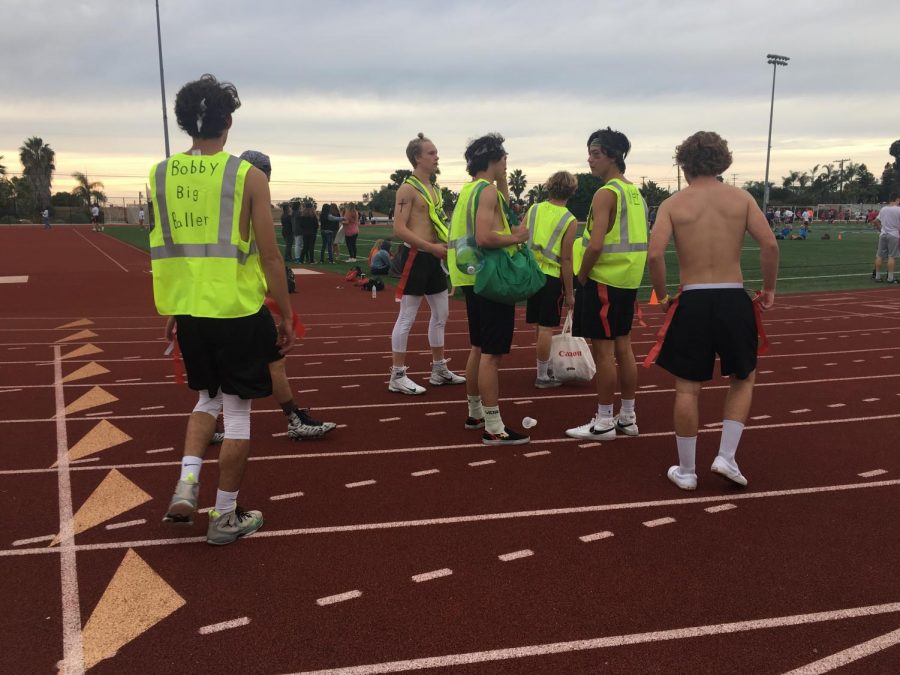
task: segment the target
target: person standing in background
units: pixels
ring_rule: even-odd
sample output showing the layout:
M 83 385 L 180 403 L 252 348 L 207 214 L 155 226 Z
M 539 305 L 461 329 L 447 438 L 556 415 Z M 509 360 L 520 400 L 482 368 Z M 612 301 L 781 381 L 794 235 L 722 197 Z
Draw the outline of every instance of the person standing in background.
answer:
M 283 256 L 286 263 L 292 260 L 292 252 L 294 241 L 294 233 L 292 221 L 292 209 L 295 214 L 299 206 L 295 201 L 293 204 L 285 203 L 282 204 L 281 226 L 282 235 L 284 243 L 284 252 Z
M 351 204 L 347 208 L 344 213 L 344 231 L 345 241 L 348 252 L 348 258 L 347 262 L 357 262 L 357 239 L 359 234 L 360 216 L 355 206 Z

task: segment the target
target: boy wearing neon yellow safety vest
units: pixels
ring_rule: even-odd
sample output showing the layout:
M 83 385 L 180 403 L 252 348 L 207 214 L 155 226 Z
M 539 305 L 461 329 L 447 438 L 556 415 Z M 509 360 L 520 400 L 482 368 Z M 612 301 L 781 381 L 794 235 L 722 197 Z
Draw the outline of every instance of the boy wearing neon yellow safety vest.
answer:
M 527 300 L 526 323 L 536 324 L 537 375 L 534 386 L 538 388 L 558 387 L 562 383 L 549 370 L 550 352 L 553 329 L 560 325 L 560 304 L 570 309 L 574 307 L 572 252 L 577 228 L 575 216 L 565 207 L 567 202 L 577 189 L 577 181 L 574 175 L 564 170 L 553 174 L 545 183 L 549 200 L 532 205 L 526 215 L 524 221 L 529 230 L 529 246 L 546 277 L 546 283 L 538 293 Z
M 401 305 L 392 333 L 392 365 L 388 391 L 410 395 L 424 394 L 426 390 L 407 376 L 406 355 L 408 338 L 423 297 L 428 304 L 431 312 L 428 334 L 432 355 L 430 385 L 463 384 L 465 379 L 449 370 L 444 353 L 445 327 L 449 312 L 447 277 L 441 266 L 441 260 L 447 257 L 447 231 L 441 190 L 430 178 L 438 172 L 438 153 L 434 144 L 420 132 L 407 146 L 406 155 L 413 167 L 413 172 L 399 188 L 396 197 L 393 232 L 404 244 L 398 253 L 402 274 L 396 290 L 395 298 Z
M 465 429 L 485 429 L 481 439 L 485 445 L 510 445 L 527 443 L 530 439 L 504 425 L 499 412 L 499 371 L 502 355 L 509 353 L 515 325 L 515 306 L 494 302 L 475 293 L 473 287 L 476 275 L 463 272 L 456 266 L 456 249 L 464 245 L 485 248 L 511 248 L 527 239 L 528 231 L 523 225 L 510 228 L 505 211 L 509 197 L 506 169 L 507 154 L 503 146 L 503 137 L 498 134 L 489 134 L 471 142 L 465 151 L 466 169 L 473 180 L 462 187 L 453 215 L 449 236 L 448 266 L 453 286 L 464 288 L 471 349 L 466 366 L 466 384 L 468 403 L 468 417 L 465 423 Z
M 178 344 L 183 355 L 189 386 L 201 394 L 188 423 L 180 477 L 164 521 L 178 525 L 190 525 L 197 506 L 202 459 L 220 411 L 224 413 L 225 437 L 219 456 L 219 483 L 215 507 L 210 513 L 207 541 L 220 546 L 257 530 L 264 523 L 260 511 L 245 511 L 237 505 L 238 492 L 249 451 L 251 401 L 273 393 L 268 364 L 274 342 L 286 353 L 293 345 L 292 310 L 288 296 L 283 260 L 276 244 L 266 175 L 249 163 L 224 152 L 233 113 L 241 104 L 234 86 L 207 75 L 184 86 L 176 96 L 175 111 L 179 125 L 194 141 L 188 152 L 176 154 L 157 164 L 150 172 L 151 197 L 155 206 L 150 245 L 155 303 L 160 314 L 175 316 Z M 277 328 L 263 302 L 267 288 L 285 320 Z
M 597 412 L 587 424 L 566 430 L 568 436 L 581 439 L 614 440 L 618 431 L 632 437 L 638 435 L 634 405 L 637 386 L 637 371 L 630 338 L 638 288 L 644 273 L 648 246 L 647 206 L 637 187 L 625 179 L 625 159 L 631 147 L 626 135 L 608 128 L 592 133 L 588 140 L 588 161 L 592 174 L 602 179 L 605 184 L 594 193 L 583 236 L 575 243 L 573 251 L 575 273 L 577 277 L 573 323 L 573 335 L 590 339 L 597 370 L 595 376 L 598 395 Z M 620 384 L 622 401 L 619 414 L 614 416 L 613 407 L 617 379 Z

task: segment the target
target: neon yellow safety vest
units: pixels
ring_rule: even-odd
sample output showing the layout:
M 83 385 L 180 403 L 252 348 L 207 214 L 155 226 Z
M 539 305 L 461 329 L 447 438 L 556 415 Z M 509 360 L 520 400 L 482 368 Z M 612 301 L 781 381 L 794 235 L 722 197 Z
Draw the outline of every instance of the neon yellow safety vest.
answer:
M 154 294 L 157 310 L 164 315 L 185 315 L 214 318 L 235 318 L 251 315 L 261 308 L 266 290 L 266 284 L 252 230 L 247 241 L 241 239 L 239 224 L 246 176 L 251 164 L 225 152 L 212 155 L 175 154 L 154 166 L 150 173 L 150 194 L 154 204 L 150 247 Z
M 450 274 L 451 282 L 454 287 L 473 286 L 475 282 L 475 275 L 469 275 L 459 270 L 456 265 L 456 249 L 462 246 L 475 246 L 475 228 L 477 208 L 480 195 L 484 188 L 491 184 L 486 180 L 480 179 L 466 184 L 461 189 L 452 217 L 449 234 L 447 264 Z M 499 232 L 503 234 L 511 234 L 505 211 L 506 202 L 502 194 L 498 190 L 498 208 L 502 226 Z M 507 253 L 511 254 L 515 252 L 516 246 L 506 247 Z
M 643 276 L 647 255 L 648 243 L 647 206 L 639 190 L 635 185 L 619 179 L 613 179 L 599 189 L 611 190 L 616 196 L 616 213 L 610 230 L 605 234 L 601 254 L 587 276 L 597 282 L 619 288 L 634 289 L 639 287 Z M 592 211 L 589 211 L 583 236 L 576 241 L 573 248 L 573 268 L 575 275 L 579 273 L 585 251 L 591 239 L 593 222 Z
M 443 196 L 439 187 L 434 185 L 434 193 L 427 187 L 416 176 L 412 175 L 405 179 L 405 183 L 409 184 L 417 190 L 422 196 L 428 209 L 430 219 L 436 234 L 441 242 L 447 243 L 449 234 L 446 222 L 446 216 L 443 206 Z
M 560 277 L 561 271 L 561 251 L 563 238 L 569 226 L 575 223 L 575 217 L 566 207 L 553 204 L 548 201 L 532 205 L 525 218 L 529 231 L 528 247 L 533 251 L 535 259 L 542 271 L 549 276 Z

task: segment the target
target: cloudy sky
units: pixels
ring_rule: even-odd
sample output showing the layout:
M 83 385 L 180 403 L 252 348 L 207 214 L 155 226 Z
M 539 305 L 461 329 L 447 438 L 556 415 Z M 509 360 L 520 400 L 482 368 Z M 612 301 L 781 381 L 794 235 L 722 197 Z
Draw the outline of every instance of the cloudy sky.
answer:
M 593 129 L 608 125 L 627 133 L 633 144 L 626 174 L 637 182 L 643 177 L 674 187 L 676 173 L 671 160 L 676 144 L 695 130 L 716 130 L 729 140 L 735 160 L 727 179 L 738 182 L 763 179 L 772 73 L 764 55 L 770 52 L 791 56 L 790 67 L 778 69 L 771 178 L 845 157 L 866 164 L 878 177 L 889 158 L 887 147 L 900 137 L 900 90 L 897 86 L 899 3 L 888 0 L 629 1 L 593 0 L 419 1 L 160 0 L 171 150 L 186 150 L 190 142 L 174 121 L 173 102 L 179 86 L 207 71 L 237 84 L 242 101 L 226 148 L 235 153 L 254 147 L 272 155 L 274 199 L 309 193 L 321 201 L 354 199 L 386 182 L 392 170 L 405 166 L 404 145 L 421 130 L 439 146 L 443 183 L 456 189 L 466 180 L 462 156 L 467 140 L 492 130 L 506 135 L 510 168 L 523 168 L 532 185 L 556 170 L 586 171 L 586 138 Z M 115 201 L 136 199 L 150 165 L 164 156 L 154 0 L 1 0 L 3 66 L 0 70 L 0 154 L 10 173 L 20 171 L 17 147 L 30 135 L 40 136 L 58 153 L 54 191 L 70 188 L 73 170 L 103 181 Z

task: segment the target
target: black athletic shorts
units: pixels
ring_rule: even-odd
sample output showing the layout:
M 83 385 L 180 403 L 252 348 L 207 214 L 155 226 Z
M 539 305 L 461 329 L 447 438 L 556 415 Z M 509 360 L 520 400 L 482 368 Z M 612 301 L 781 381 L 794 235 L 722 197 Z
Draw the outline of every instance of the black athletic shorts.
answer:
M 528 299 L 526 310 L 526 323 L 535 324 L 546 327 L 556 327 L 560 325 L 561 306 L 563 299 L 563 288 L 561 279 L 550 275 L 546 275 L 546 282 L 540 291 Z
M 277 334 L 272 316 L 265 306 L 256 313 L 245 317 L 230 319 L 217 319 L 182 315 L 176 316 L 178 343 L 184 360 L 189 387 L 198 391 L 206 389 L 213 398 L 220 388 L 224 393 L 238 396 L 243 399 L 263 398 L 272 394 L 272 386 L 268 365 L 278 351 L 276 346 Z
M 696 382 L 708 381 L 712 378 L 716 355 L 720 356 L 722 376 L 733 375 L 739 379 L 745 379 L 756 369 L 758 341 L 757 327 L 751 299 L 743 288 L 710 288 L 685 291 L 681 293 L 656 363 L 677 377 Z
M 436 294 L 448 290 L 447 277 L 440 265 L 440 260 L 431 254 L 420 250 L 402 245 L 398 254 L 401 259 L 399 263 L 402 270 L 401 277 L 398 287 L 398 294 L 420 296 Z
M 496 355 L 509 354 L 515 326 L 515 305 L 499 303 L 487 299 L 475 293 L 472 286 L 463 286 L 464 291 L 469 330 L 470 344 L 475 347 L 479 347 L 484 354 Z
M 589 339 L 612 339 L 629 335 L 631 331 L 634 317 L 637 293 L 637 289 L 624 289 L 601 284 L 589 278 L 583 287 L 578 282 L 576 277 L 574 282 L 575 306 L 573 316 L 573 336 Z

